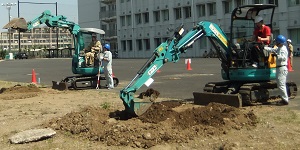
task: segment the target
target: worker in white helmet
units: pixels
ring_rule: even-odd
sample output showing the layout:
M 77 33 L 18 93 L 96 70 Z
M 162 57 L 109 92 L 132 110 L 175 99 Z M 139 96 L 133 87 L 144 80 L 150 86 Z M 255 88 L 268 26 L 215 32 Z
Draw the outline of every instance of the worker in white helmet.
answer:
M 262 17 L 258 15 L 254 18 L 255 28 L 253 32 L 253 36 L 251 41 L 253 41 L 264 44 L 265 45 L 269 45 L 271 41 L 271 31 L 270 27 L 265 25 Z M 252 66 L 256 68 L 259 61 L 259 52 L 258 52 L 255 50 L 254 49 L 251 53 L 252 61 Z M 257 45 L 256 43 L 255 45 Z
M 255 25 L 255 29 L 253 33 L 253 37 L 252 40 L 257 42 L 261 42 L 265 44 L 265 45 L 269 45 L 271 41 L 270 37 L 271 35 L 271 31 L 270 27 L 265 25 L 262 17 L 258 15 L 259 16 L 256 16 L 254 20 L 256 27 Z

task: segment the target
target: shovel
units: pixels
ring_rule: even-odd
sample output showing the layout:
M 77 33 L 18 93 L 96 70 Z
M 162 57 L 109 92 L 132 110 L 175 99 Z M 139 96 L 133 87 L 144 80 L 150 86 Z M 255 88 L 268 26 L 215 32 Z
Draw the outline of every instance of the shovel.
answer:
M 96 90 L 98 90 L 100 86 L 100 74 L 102 65 L 102 61 L 103 57 L 102 59 L 100 58 L 104 56 L 101 56 L 101 53 L 98 54 L 99 62 L 99 68 L 97 76 L 98 76 Z

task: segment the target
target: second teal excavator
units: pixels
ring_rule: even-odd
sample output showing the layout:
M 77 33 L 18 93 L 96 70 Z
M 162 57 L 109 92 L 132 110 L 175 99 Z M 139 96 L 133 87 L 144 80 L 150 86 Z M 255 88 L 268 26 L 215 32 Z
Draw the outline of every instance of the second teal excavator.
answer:
M 225 81 L 221 82 L 210 82 L 205 85 L 203 92 L 194 92 L 194 104 L 207 104 L 211 102 L 217 102 L 227 104 L 233 106 L 240 107 L 244 105 L 254 105 L 268 102 L 271 99 L 277 99 L 280 93 L 275 80 L 276 74 L 276 64 L 271 54 L 263 51 L 263 43 L 250 42 L 246 40 L 247 35 L 252 35 L 254 28 L 254 17 L 267 11 L 271 13 L 269 20 L 271 24 L 276 5 L 268 4 L 257 4 L 255 5 L 247 5 L 238 7 L 233 10 L 231 17 L 231 21 L 230 38 L 228 38 L 221 28 L 217 24 L 206 21 L 199 22 L 194 28 L 184 35 L 183 34 L 184 30 L 182 25 L 175 30 L 174 36 L 168 40 L 162 43 L 154 50 L 153 54 L 137 73 L 133 79 L 125 88 L 120 91 L 120 97 L 122 100 L 126 111 L 130 114 L 138 116 L 146 112 L 149 107 L 153 104 L 156 97 L 155 92 L 149 95 L 151 97 L 149 100 L 139 99 L 135 97 L 135 92 L 145 83 L 151 84 L 151 78 L 166 62 L 177 62 L 181 54 L 186 52 L 191 45 L 197 40 L 203 37 L 207 37 L 216 51 L 222 67 L 221 71 L 222 77 Z M 286 82 L 289 97 L 294 98 L 297 93 L 297 85 L 293 82 Z M 258 67 L 252 67 L 253 58 L 251 53 L 257 53 L 257 58 L 259 58 Z M 240 42 L 240 46 L 232 42 L 236 40 Z M 273 25 L 269 24 L 271 30 Z

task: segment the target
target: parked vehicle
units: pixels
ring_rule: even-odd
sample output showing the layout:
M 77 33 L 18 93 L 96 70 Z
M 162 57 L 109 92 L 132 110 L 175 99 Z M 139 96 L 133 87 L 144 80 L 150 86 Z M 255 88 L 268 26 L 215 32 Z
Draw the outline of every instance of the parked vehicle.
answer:
M 21 53 L 17 53 L 15 56 L 15 59 L 28 59 L 28 55 L 26 53 L 22 52 Z

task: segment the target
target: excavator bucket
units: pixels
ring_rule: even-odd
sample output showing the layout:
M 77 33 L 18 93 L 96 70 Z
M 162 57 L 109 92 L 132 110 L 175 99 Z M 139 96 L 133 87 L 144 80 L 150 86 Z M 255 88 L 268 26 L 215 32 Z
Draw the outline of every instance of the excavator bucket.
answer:
M 160 92 L 151 88 L 149 90 L 148 88 L 145 92 L 141 92 L 137 98 L 133 100 L 134 107 L 134 111 L 133 109 L 135 115 L 139 116 L 145 113 L 152 105 L 156 100 L 160 94 Z
M 153 102 L 152 102 L 148 100 L 134 100 L 134 111 L 135 115 L 139 116 L 143 114 L 152 106 Z
M 242 99 L 240 95 L 241 94 L 233 94 L 233 95 L 217 93 L 210 93 L 202 92 L 204 93 L 197 92 L 193 92 L 194 100 L 194 104 L 201 105 L 206 105 L 212 102 L 220 103 L 230 105 L 228 106 L 238 107 L 242 107 Z
M 52 81 L 52 85 L 53 83 L 52 88 L 53 89 L 54 89 L 62 91 L 64 90 L 68 90 L 68 86 L 67 82 L 62 82 Z
M 15 18 L 13 19 L 3 27 L 3 29 L 7 29 L 10 28 L 19 30 L 23 32 L 27 30 L 27 24 L 25 19 L 23 18 Z

